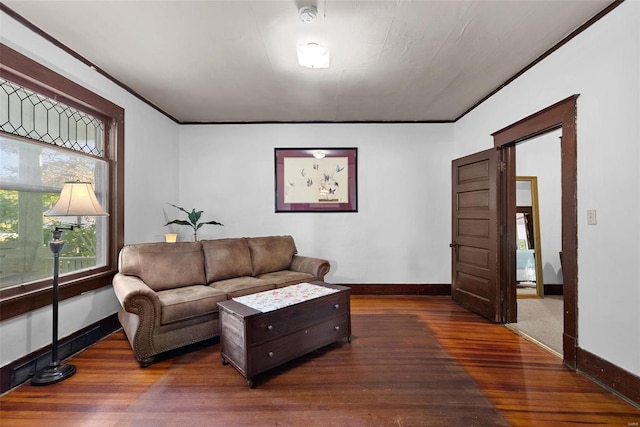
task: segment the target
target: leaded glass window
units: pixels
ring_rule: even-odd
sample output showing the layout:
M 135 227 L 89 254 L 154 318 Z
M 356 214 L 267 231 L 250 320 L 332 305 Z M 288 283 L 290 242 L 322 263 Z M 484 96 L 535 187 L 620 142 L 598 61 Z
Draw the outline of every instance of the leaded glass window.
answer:
M 95 268 L 106 264 L 106 220 L 102 218 L 51 218 L 42 216 L 57 200 L 64 182 L 77 180 L 91 182 L 102 205 L 107 207 L 108 165 L 104 155 L 105 130 L 102 120 L 87 113 L 5 80 L 0 81 L 0 289 L 47 278 L 52 275 L 52 256 L 47 244 L 54 226 L 81 220 L 83 227 L 64 233 L 65 246 L 60 259 L 61 274 Z

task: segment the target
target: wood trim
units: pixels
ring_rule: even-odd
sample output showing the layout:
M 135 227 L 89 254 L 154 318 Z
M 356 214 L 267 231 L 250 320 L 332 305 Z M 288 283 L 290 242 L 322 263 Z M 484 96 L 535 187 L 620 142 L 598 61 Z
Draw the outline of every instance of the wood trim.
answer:
M 516 251 L 516 227 L 504 227 L 505 223 L 515 222 L 516 212 L 516 157 L 514 146 L 499 146 L 501 152 L 502 172 L 500 177 L 499 190 L 500 211 L 499 228 L 503 234 L 499 242 L 500 257 L 502 264 L 502 278 L 514 278 L 509 280 L 498 280 L 501 284 L 500 289 L 502 319 L 504 323 L 511 323 L 517 320 L 517 290 L 515 285 L 516 269 L 515 255 Z M 513 281 L 513 286 L 508 285 Z
M 405 296 L 426 295 L 451 295 L 451 284 L 340 284 L 344 286 L 351 288 L 351 295 L 401 295 Z
M 51 278 L 33 284 L 15 287 L 18 289 L 8 289 L 0 291 L 0 322 L 29 312 L 50 305 L 53 299 Z M 108 272 L 87 278 L 86 277 L 79 280 L 69 281 L 66 276 L 61 282 L 59 290 L 59 299 L 60 301 L 80 295 L 86 292 L 92 291 L 106 286 L 110 286 L 115 273 Z M 27 288 L 31 290 L 26 293 L 20 294 L 19 291 Z
M 515 150 L 515 143 L 537 136 L 554 129 L 562 128 L 561 148 L 562 192 L 562 231 L 564 318 L 563 349 L 565 365 L 572 369 L 576 369 L 577 323 L 577 285 L 578 281 L 577 262 L 577 157 L 576 112 L 578 95 L 573 95 L 561 101 L 498 131 L 493 134 L 495 147 L 505 147 L 509 150 Z M 509 230 L 516 226 L 510 221 L 506 221 L 505 227 Z M 515 181 L 509 180 L 508 185 L 515 186 Z M 508 286 L 509 280 L 503 280 L 504 286 Z M 507 194 L 515 190 L 507 189 Z M 509 253 L 504 256 L 516 256 Z M 515 161 L 515 157 L 507 163 Z M 513 234 L 506 233 L 507 237 Z
M 81 273 L 64 276 L 60 280 L 60 300 L 67 299 L 111 284 L 111 280 L 117 271 L 117 256 L 124 243 L 124 109 L 102 97 L 3 44 L 0 42 L 0 76 L 58 101 L 94 114 L 104 120 L 106 129 L 113 142 L 107 145 L 104 159 L 109 163 L 109 213 L 108 221 L 109 239 L 109 250 L 106 267 L 96 269 L 91 275 Z M 53 298 L 51 280 L 48 279 L 0 290 L 0 322 L 51 304 Z
M 577 348 L 578 364 L 578 371 L 598 383 L 615 393 L 633 402 L 636 406 L 640 407 L 640 377 L 636 376 L 629 372 L 588 351 L 581 348 Z
M 4 77 L 63 103 L 103 117 L 112 117 L 116 120 L 123 120 L 125 110 L 103 97 L 90 91 L 82 86 L 55 72 L 4 44 L 0 43 L 0 76 Z
M 559 128 L 563 127 L 565 121 L 569 118 L 567 125 L 571 126 L 570 120 L 574 118 L 575 104 L 579 95 L 575 94 L 562 100 L 493 133 L 495 147 L 501 147 L 505 145 L 511 145 L 540 135 Z
M 92 344 L 110 335 L 121 327 L 116 313 L 113 314 L 79 330 L 64 338 L 59 340 L 59 349 L 71 343 L 70 348 L 75 348 L 74 354 L 78 353 L 84 350 Z M 0 394 L 4 393 L 20 384 L 13 384 L 12 374 L 15 369 L 45 356 L 51 352 L 51 345 L 48 345 L 22 357 L 0 368 Z M 83 342 L 81 349 L 73 343 L 80 341 L 81 337 L 94 328 L 99 328 L 99 335 L 90 342 Z M 73 354 L 61 355 L 61 359 L 65 359 Z

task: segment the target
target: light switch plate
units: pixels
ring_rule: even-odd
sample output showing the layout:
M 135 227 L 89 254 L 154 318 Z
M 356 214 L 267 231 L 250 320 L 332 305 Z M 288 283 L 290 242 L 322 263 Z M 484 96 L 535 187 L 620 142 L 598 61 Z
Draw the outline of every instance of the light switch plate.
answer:
M 597 223 L 597 217 L 596 210 L 587 210 L 587 224 L 590 225 L 596 225 Z

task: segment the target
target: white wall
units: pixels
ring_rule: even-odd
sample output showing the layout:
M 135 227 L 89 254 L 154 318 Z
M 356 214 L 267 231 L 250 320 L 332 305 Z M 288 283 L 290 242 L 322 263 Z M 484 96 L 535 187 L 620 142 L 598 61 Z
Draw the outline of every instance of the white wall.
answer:
M 14 49 L 104 97 L 125 109 L 125 238 L 127 243 L 155 240 L 158 233 L 156 224 L 163 224 L 162 202 L 176 198 L 178 193 L 177 141 L 178 137 L 178 125 L 114 84 L 109 80 L 35 34 L 0 11 L 0 42 Z M 0 367 L 51 343 L 51 307 L 49 306 L 0 323 Z M 118 304 L 112 288 L 108 287 L 61 302 L 59 332 L 60 339 L 117 311 Z
M 224 227 L 210 226 L 201 229 L 200 238 L 208 238 L 289 234 L 293 236 L 300 254 L 324 257 L 331 261 L 332 267 L 327 280 L 339 283 L 450 283 L 450 163 L 452 155 L 453 124 L 266 124 L 262 125 L 182 126 L 180 134 L 180 205 L 190 210 L 194 207 L 205 211 L 204 218 L 223 222 Z M 274 147 L 358 147 L 358 213 L 274 213 Z M 181 239 L 191 239 L 185 229 Z
M 640 182 L 640 132 L 639 128 L 640 106 L 640 2 L 628 0 L 591 27 L 506 87 L 456 123 L 456 157 L 489 148 L 493 143 L 490 134 L 573 94 L 579 94 L 577 118 L 578 156 L 578 338 L 580 347 L 636 375 L 640 375 L 640 255 L 640 199 L 638 189 Z M 586 226 L 587 209 L 597 209 L 597 226 Z

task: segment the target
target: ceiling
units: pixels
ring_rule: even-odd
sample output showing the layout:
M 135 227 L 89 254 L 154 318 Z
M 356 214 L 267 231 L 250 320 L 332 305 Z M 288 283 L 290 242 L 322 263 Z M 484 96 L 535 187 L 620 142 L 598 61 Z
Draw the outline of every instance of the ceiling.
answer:
M 30 1 L 2 1 L 9 8 L 179 123 L 280 122 L 379 122 L 448 121 L 455 120 L 611 3 L 607 0 L 510 0 L 408 1 L 316 0 L 210 1 L 202 0 L 140 1 L 63 0 Z M 296 44 L 312 42 L 331 47 L 330 69 L 308 69 L 297 65 Z M 298 18 L 298 8 L 309 5 L 318 6 L 318 22 L 304 25 Z

